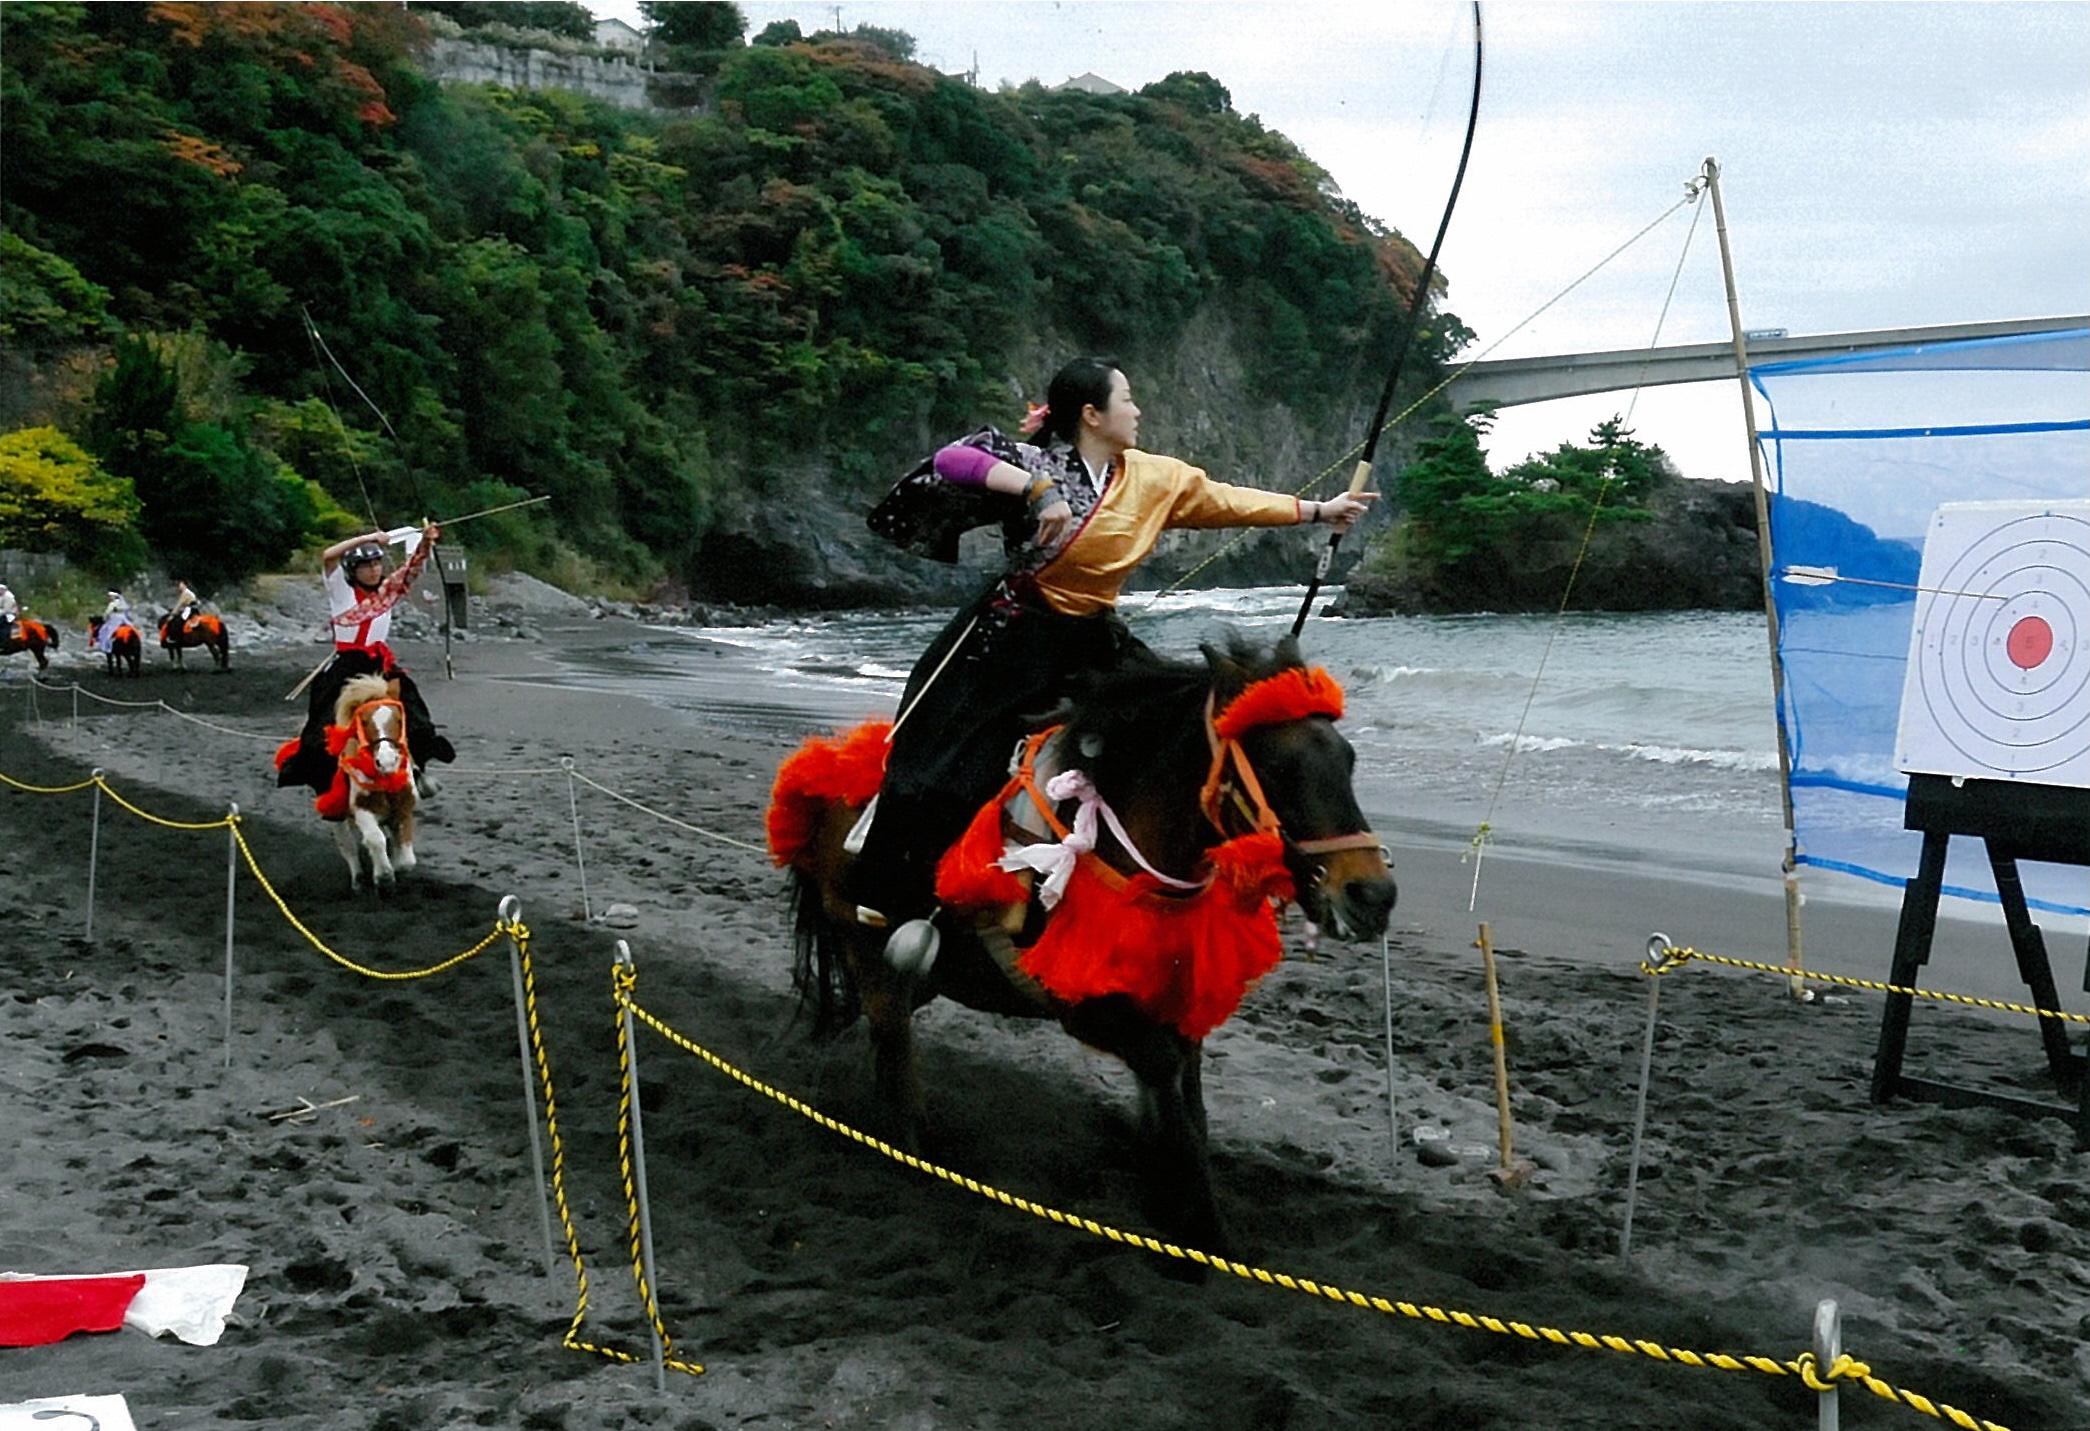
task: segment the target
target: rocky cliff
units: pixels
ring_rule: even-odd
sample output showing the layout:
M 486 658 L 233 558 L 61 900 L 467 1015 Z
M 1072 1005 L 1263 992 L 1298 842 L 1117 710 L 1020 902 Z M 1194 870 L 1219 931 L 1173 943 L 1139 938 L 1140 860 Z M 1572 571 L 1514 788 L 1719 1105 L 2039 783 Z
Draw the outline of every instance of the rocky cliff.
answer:
M 1670 479 L 1657 488 L 1647 504 L 1649 520 L 1599 524 L 1578 572 L 1574 566 L 1583 541 L 1584 521 L 1564 516 L 1543 521 L 1512 549 L 1492 548 L 1455 563 L 1428 566 L 1398 557 L 1350 575 L 1332 613 L 1353 616 L 1471 612 L 1550 612 L 1558 609 L 1573 577 L 1570 610 L 1635 611 L 1682 609 L 1755 609 L 1763 603 L 1753 494 L 1749 484 Z

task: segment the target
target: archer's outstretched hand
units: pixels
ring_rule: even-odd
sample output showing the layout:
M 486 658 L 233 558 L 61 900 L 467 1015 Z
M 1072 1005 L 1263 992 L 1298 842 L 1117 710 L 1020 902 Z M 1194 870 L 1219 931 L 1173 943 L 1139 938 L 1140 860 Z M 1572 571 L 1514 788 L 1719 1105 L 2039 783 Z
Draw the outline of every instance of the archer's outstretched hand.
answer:
M 1353 496 L 1345 492 L 1321 502 L 1319 510 L 1319 520 L 1332 526 L 1338 536 L 1345 533 L 1367 512 L 1369 503 L 1378 499 L 1379 493 L 1363 492 Z

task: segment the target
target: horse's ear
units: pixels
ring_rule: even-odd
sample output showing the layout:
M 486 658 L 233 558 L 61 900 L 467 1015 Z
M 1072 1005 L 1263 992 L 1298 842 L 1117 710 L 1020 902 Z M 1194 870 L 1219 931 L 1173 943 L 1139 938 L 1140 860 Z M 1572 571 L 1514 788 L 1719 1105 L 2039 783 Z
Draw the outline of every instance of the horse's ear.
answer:
M 1280 670 L 1304 666 L 1304 662 L 1297 635 L 1288 632 L 1273 646 L 1273 659 Z
M 1200 650 L 1212 675 L 1215 686 L 1241 683 L 1244 675 L 1243 669 L 1232 653 L 1211 642 L 1200 642 Z

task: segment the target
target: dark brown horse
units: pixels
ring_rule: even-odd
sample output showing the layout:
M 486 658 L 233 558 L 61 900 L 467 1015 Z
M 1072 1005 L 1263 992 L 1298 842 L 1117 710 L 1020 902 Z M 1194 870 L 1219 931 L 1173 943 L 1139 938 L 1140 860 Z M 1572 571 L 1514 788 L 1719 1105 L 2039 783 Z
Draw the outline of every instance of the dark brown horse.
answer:
M 822 1035 L 868 1017 L 878 1088 L 903 1147 L 916 1145 L 921 1104 L 911 1039 L 911 1013 L 938 995 L 990 1012 L 1056 1019 L 1074 1038 L 1123 1059 L 1140 1083 L 1150 1216 L 1166 1235 L 1217 1253 L 1227 1244 L 1210 1183 L 1201 1077 L 1201 1040 L 1280 954 L 1272 901 L 1295 899 L 1309 919 L 1345 938 L 1383 934 L 1396 893 L 1380 842 L 1367 830 L 1350 782 L 1354 753 L 1335 727 L 1342 693 L 1324 673 L 1305 669 L 1289 636 L 1272 651 L 1205 648 L 1203 666 L 1153 661 L 1089 680 L 1068 705 L 1060 733 L 1034 750 L 1058 749 L 1081 772 L 1049 781 L 1049 796 L 1020 790 L 1010 809 L 1039 811 L 1037 888 L 994 860 L 1031 839 L 989 810 L 943 861 L 939 945 L 925 961 L 872 926 L 840 891 L 849 837 L 883 761 L 884 728 L 865 727 L 843 744 L 812 743 L 781 770 L 769 823 L 773 856 L 790 867 L 796 916 L 798 989 Z M 1094 853 L 1075 857 L 1051 914 L 1043 908 L 1056 831 L 1082 831 L 1085 804 Z
M 59 646 L 57 629 L 43 622 L 27 618 L 20 618 L 15 623 L 11 631 L 0 643 L 0 657 L 25 650 L 32 655 L 40 671 L 48 668 L 46 650 L 57 650 Z
M 213 657 L 216 671 L 229 671 L 229 640 L 222 620 L 215 615 L 197 614 L 178 626 L 171 618 L 162 621 L 159 630 L 160 643 L 169 653 L 177 669 L 184 669 L 183 649 L 201 646 L 207 648 Z
M 113 675 L 127 674 L 135 678 L 139 675 L 142 650 L 142 640 L 135 626 L 126 621 L 118 625 L 112 634 L 105 656 L 108 672 Z M 98 614 L 89 616 L 88 625 L 90 650 L 98 643 L 100 630 L 105 618 Z

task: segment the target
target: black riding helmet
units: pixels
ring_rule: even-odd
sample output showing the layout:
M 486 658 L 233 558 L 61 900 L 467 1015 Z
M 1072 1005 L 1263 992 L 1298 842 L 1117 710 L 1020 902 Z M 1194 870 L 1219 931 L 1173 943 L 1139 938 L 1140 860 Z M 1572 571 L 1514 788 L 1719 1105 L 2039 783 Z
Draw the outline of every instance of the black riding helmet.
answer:
M 373 561 L 383 561 L 385 553 L 384 547 L 376 542 L 362 542 L 352 547 L 343 557 L 343 565 L 352 568 Z

